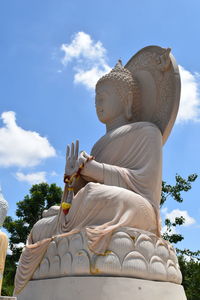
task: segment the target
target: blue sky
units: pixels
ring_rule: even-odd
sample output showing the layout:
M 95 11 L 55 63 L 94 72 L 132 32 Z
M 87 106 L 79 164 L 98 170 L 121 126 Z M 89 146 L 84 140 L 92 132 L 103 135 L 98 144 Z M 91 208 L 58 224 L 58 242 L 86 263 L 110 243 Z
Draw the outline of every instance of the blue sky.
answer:
M 200 25 L 199 13 L 200 5 L 199 0 L 139 1 L 88 1 L 44 0 L 40 1 L 10 0 L 1 0 L 0 5 L 0 116 L 0 180 L 4 196 L 9 203 L 9 215 L 15 216 L 16 202 L 23 199 L 28 192 L 32 183 L 44 180 L 50 183 L 56 182 L 59 186 L 63 185 L 62 180 L 65 161 L 66 144 L 78 138 L 82 149 L 89 151 L 96 140 L 105 133 L 105 128 L 97 119 L 94 107 L 94 83 L 97 78 L 115 64 L 119 57 L 126 63 L 132 55 L 145 46 L 154 45 L 172 48 L 172 52 L 180 66 L 182 82 L 182 91 L 180 111 L 176 124 L 164 148 L 163 163 L 163 179 L 170 183 L 174 183 L 174 177 L 177 172 L 184 177 L 192 173 L 200 174 L 199 162 L 200 142 L 199 136 L 200 128 L 200 97 L 199 93 L 200 81 L 200 65 L 199 61 L 200 45 L 199 31 Z M 184 195 L 185 201 L 181 205 L 169 200 L 165 205 L 162 215 L 172 217 L 177 213 L 186 216 L 186 226 L 179 230 L 186 238 L 178 246 L 184 248 L 199 249 L 200 211 L 199 200 L 200 176 L 193 185 L 192 190 Z

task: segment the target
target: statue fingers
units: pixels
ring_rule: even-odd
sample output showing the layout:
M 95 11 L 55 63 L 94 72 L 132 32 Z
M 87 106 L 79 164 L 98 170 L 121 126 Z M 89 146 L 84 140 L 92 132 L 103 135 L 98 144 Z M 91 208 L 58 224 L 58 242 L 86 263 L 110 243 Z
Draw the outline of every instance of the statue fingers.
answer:
M 70 152 L 70 147 L 71 146 L 67 145 L 66 154 L 66 160 L 69 156 Z
M 69 155 L 66 161 L 66 164 L 65 173 L 68 174 L 70 169 L 71 169 L 70 159 Z
M 70 165 L 70 147 L 71 146 L 67 145 L 66 154 L 66 161 L 65 170 L 65 174 L 68 174 L 69 173 Z
M 74 142 L 72 142 L 71 145 L 71 151 L 70 156 L 73 157 L 74 155 Z
M 75 153 L 75 159 L 77 160 L 78 159 L 79 147 L 79 140 L 76 140 Z
M 70 168 L 73 169 L 74 169 L 75 165 L 75 163 L 76 161 L 74 156 L 73 156 L 71 157 L 70 158 Z

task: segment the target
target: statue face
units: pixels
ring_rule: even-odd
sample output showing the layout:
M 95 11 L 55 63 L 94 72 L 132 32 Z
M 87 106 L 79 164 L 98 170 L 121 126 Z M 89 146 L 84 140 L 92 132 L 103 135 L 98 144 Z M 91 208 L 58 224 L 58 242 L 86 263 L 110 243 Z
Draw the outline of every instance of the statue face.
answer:
M 95 102 L 97 115 L 100 121 L 105 124 L 111 122 L 116 119 L 121 115 L 124 113 L 124 105 L 118 92 L 117 91 L 116 87 L 113 85 L 112 81 L 105 81 L 98 85 L 96 89 L 96 95 Z

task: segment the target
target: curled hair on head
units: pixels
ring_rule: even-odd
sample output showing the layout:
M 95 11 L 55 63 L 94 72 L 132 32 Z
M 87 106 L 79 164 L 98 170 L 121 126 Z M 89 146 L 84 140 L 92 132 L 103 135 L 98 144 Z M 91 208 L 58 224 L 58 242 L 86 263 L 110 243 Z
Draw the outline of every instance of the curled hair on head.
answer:
M 138 121 L 140 116 L 140 109 L 141 105 L 140 100 L 140 91 L 139 84 L 136 78 L 132 76 L 131 72 L 127 69 L 122 66 L 122 64 L 121 60 L 119 60 L 115 67 L 107 74 L 101 77 L 98 81 L 96 85 L 96 89 L 101 83 L 111 81 L 116 88 L 122 100 L 122 101 L 129 91 L 131 91 L 133 96 L 133 100 L 132 111 L 133 116 L 132 121 Z

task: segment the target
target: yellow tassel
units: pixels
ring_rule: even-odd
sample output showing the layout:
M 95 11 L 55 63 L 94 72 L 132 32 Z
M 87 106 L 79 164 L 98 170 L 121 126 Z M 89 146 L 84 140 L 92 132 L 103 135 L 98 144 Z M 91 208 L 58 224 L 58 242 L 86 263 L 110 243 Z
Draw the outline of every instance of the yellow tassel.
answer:
M 67 209 L 71 208 L 71 204 L 69 203 L 63 202 L 61 205 L 62 209 Z

